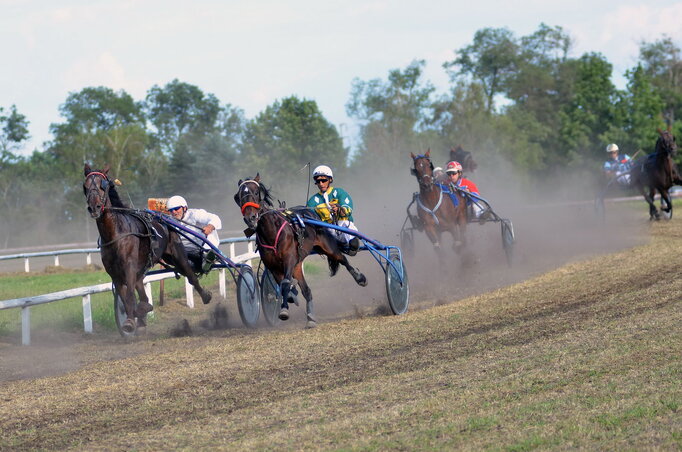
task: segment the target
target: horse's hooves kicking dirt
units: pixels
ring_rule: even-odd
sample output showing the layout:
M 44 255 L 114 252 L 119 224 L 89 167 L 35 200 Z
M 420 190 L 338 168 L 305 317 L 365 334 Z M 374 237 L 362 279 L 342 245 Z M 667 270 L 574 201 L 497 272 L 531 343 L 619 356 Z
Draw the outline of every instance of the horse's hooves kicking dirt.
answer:
M 209 304 L 212 298 L 212 293 L 209 291 L 205 291 L 203 295 L 201 296 L 203 304 Z
M 129 334 L 134 332 L 136 328 L 135 323 L 132 319 L 126 319 L 121 327 L 121 328 L 124 332 Z
M 309 329 L 316 328 L 318 323 L 313 320 L 308 320 L 306 324 L 306 328 Z
M 146 302 L 139 302 L 135 310 L 135 316 L 139 318 L 141 318 L 145 316 L 145 315 L 153 310 L 153 306 L 150 303 Z
M 287 308 L 283 308 L 282 310 L 281 308 L 279 315 L 279 319 L 285 321 L 289 319 L 289 312 Z

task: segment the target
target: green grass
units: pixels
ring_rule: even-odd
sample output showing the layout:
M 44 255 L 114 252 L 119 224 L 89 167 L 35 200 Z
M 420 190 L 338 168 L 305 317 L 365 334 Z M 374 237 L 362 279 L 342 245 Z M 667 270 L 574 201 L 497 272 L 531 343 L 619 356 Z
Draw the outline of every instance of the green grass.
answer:
M 5 300 L 45 294 L 81 287 L 112 282 L 106 271 L 85 271 L 64 269 L 58 273 L 41 273 L 13 274 L 0 277 L 0 300 Z M 76 332 L 83 330 L 82 296 L 31 307 L 31 328 L 39 328 L 49 326 L 51 330 Z M 111 291 L 91 295 L 91 305 L 93 321 L 96 328 L 101 327 L 111 331 L 116 329 L 113 313 L 113 297 Z M 21 308 L 0 310 L 0 336 L 17 334 L 21 329 Z M 165 280 L 165 298 L 170 299 L 185 299 L 184 277 L 179 279 L 170 278 Z M 214 271 L 200 279 L 203 286 L 211 287 L 218 285 L 218 272 Z M 158 304 L 159 282 L 155 282 L 151 284 L 154 303 Z M 148 322 L 153 323 L 155 318 L 150 318 Z M 228 284 L 230 278 L 227 274 Z

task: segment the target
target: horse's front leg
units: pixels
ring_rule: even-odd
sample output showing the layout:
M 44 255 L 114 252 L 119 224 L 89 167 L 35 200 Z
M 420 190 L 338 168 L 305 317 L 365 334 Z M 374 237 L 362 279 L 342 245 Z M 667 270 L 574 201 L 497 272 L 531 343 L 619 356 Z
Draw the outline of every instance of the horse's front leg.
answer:
M 136 289 L 138 296 L 139 302 L 136 307 L 134 312 L 137 319 L 137 326 L 146 326 L 145 320 L 147 313 L 153 311 L 153 305 L 149 303 L 149 299 L 145 290 L 144 286 L 143 277 L 136 282 L 135 290 Z
M 164 254 L 163 258 L 166 260 L 171 259 L 181 274 L 186 277 L 189 282 L 198 292 L 204 304 L 208 304 L 212 300 L 212 295 L 211 291 L 204 289 L 201 285 L 196 275 L 193 271 L 190 265 L 187 254 L 182 244 L 179 240 L 172 240 L 167 251 L 168 254 Z
M 445 257 L 444 257 L 440 242 L 441 237 L 441 233 L 436 226 L 428 223 L 425 227 L 425 232 L 427 236 L 432 243 L 435 251 L 441 264 L 445 266 Z
M 125 333 L 130 334 L 134 333 L 136 329 L 135 318 L 135 306 L 136 302 L 134 290 L 134 282 L 127 281 L 126 283 L 120 285 L 116 285 L 117 290 L 123 300 L 127 317 L 121 328 Z M 125 279 L 130 280 L 130 277 Z
M 650 220 L 660 220 L 660 215 L 655 205 L 654 200 L 654 192 L 655 194 L 654 188 L 650 188 L 647 193 L 647 190 L 644 186 L 641 189 L 641 193 L 644 197 L 646 201 L 649 205 L 650 216 Z
M 666 209 L 662 207 L 662 210 L 666 212 L 668 215 L 668 219 L 672 219 L 673 206 L 672 203 L 670 196 L 669 191 L 665 189 L 660 189 L 662 190 L 659 190 L 661 194 L 661 198 L 662 202 L 664 201 L 666 205 Z
M 313 303 L 312 292 L 307 284 L 304 277 L 303 270 L 303 262 L 300 262 L 295 268 L 293 274 L 296 279 L 297 279 L 303 295 L 306 301 L 306 313 L 307 319 L 306 328 L 313 328 L 317 326 L 317 322 L 313 310 Z
M 293 271 L 297 264 L 296 259 L 289 254 L 282 262 L 284 270 L 280 285 L 282 296 L 282 303 L 279 315 L 280 320 L 289 320 L 289 312 L 288 307 L 289 303 L 298 304 L 296 297 L 297 293 L 295 287 L 294 288 L 295 283 L 292 279 Z

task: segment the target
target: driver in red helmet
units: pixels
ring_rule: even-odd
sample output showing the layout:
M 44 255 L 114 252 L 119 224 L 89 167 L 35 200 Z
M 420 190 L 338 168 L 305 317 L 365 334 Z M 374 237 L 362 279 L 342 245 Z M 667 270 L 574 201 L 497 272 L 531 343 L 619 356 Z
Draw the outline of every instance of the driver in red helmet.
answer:
M 479 191 L 475 183 L 467 179 L 462 176 L 462 165 L 456 161 L 450 161 L 446 167 L 446 173 L 449 178 L 449 184 L 458 189 L 466 191 L 475 195 L 480 195 Z M 482 223 L 488 218 L 488 212 L 479 203 L 471 202 L 471 203 L 475 217 Z

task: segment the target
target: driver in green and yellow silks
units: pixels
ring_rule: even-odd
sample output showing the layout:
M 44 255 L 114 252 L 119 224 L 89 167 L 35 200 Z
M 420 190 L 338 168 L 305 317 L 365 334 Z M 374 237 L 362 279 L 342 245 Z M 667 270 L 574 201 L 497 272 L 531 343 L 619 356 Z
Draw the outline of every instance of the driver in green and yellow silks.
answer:
M 319 191 L 308 200 L 307 206 L 316 212 L 322 221 L 357 231 L 357 227 L 354 225 L 352 213 L 353 209 L 353 202 L 351 197 L 344 189 L 332 186 L 333 178 L 333 173 L 330 167 L 324 165 L 320 165 L 315 168 L 313 172 L 313 178 L 317 186 Z M 353 235 L 344 233 L 336 230 L 330 230 L 337 240 L 348 247 L 347 252 L 351 256 L 356 254 L 360 244 L 359 239 Z

